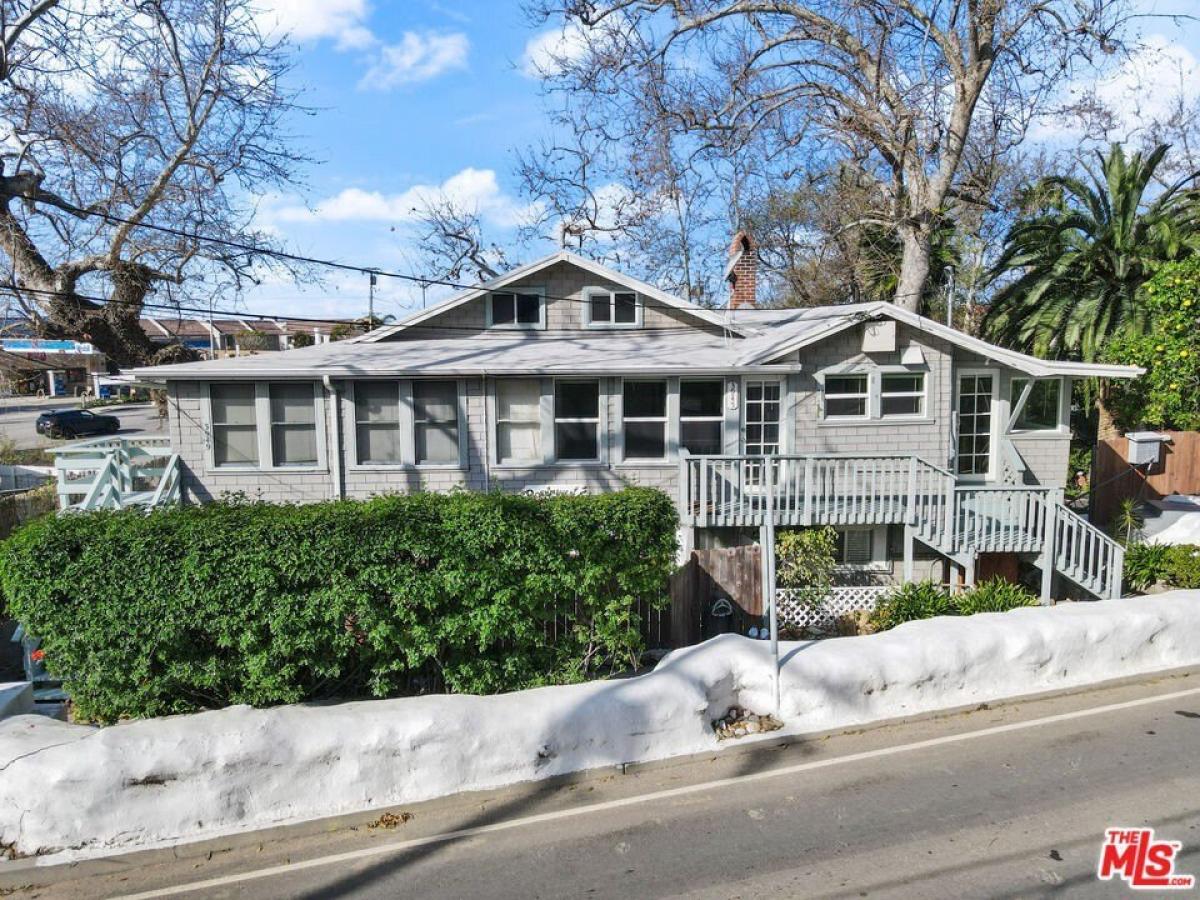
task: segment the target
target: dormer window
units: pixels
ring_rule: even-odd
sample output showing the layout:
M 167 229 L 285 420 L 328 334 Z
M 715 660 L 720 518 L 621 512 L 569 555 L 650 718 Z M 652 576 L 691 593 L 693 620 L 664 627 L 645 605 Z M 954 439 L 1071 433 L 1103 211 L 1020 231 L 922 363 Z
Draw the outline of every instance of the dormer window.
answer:
M 493 328 L 516 329 L 545 329 L 545 304 L 542 289 L 524 289 L 520 291 L 508 292 L 495 292 L 488 295 L 488 326 Z
M 583 308 L 586 326 L 592 328 L 631 328 L 640 326 L 642 307 L 635 292 L 625 291 L 612 291 L 602 288 L 587 288 L 584 293 L 585 301 Z

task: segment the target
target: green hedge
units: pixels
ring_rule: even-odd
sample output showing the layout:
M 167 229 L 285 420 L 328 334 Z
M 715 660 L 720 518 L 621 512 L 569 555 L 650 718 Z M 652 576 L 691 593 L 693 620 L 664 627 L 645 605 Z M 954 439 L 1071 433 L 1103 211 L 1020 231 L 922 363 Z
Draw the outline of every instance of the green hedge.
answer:
M 907 622 L 942 616 L 966 616 L 989 612 L 1004 612 L 1019 608 L 1038 605 L 1038 598 L 1025 588 L 997 577 L 980 583 L 957 594 L 950 594 L 943 585 L 930 581 L 905 583 L 883 597 L 868 619 L 874 631 L 885 631 Z
M 0 548 L 0 583 L 13 615 L 41 639 L 48 668 L 64 680 L 82 718 L 98 720 L 170 714 L 237 703 L 261 705 L 335 696 L 386 696 L 431 686 L 458 692 L 489 692 L 590 678 L 608 666 L 627 666 L 641 648 L 639 607 L 662 608 L 676 550 L 676 514 L 670 499 L 660 491 L 634 488 L 606 495 L 535 497 L 480 493 L 422 494 L 306 505 L 214 504 L 157 512 L 90 513 L 50 518 L 27 525 Z

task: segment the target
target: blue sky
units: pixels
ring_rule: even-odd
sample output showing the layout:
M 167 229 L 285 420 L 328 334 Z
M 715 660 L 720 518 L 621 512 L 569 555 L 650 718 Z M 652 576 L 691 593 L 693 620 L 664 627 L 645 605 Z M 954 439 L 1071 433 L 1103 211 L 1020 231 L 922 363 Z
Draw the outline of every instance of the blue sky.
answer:
M 516 0 L 264 0 L 264 25 L 289 31 L 297 45 L 297 64 L 290 83 L 304 91 L 302 101 L 315 112 L 291 123 L 301 148 L 320 161 L 303 171 L 304 187 L 294 194 L 265 196 L 259 202 L 259 221 L 290 250 L 349 263 L 418 272 L 421 258 L 413 251 L 410 210 L 424 199 L 444 192 L 479 210 L 491 237 L 512 241 L 515 224 L 526 211 L 513 174 L 514 151 L 535 143 L 548 129 L 539 84 L 530 69 L 541 47 L 560 39 L 554 30 L 529 24 Z M 1140 21 L 1143 47 L 1105 73 L 1082 76 L 1063 93 L 1094 88 L 1133 127 L 1166 100 L 1165 84 L 1200 85 L 1200 25 L 1149 18 Z M 243 303 L 248 312 L 349 317 L 366 313 L 367 277 L 329 270 L 321 283 L 301 287 L 279 278 L 247 292 Z M 377 313 L 400 316 L 421 305 L 420 289 L 382 278 L 377 293 Z M 1138 11 L 1152 15 L 1200 13 L 1200 0 L 1137 0 Z M 1076 141 L 1069 128 L 1053 118 L 1034 128 L 1035 138 L 1065 147 Z M 553 248 L 549 246 L 517 248 L 518 258 L 529 259 Z M 429 300 L 446 295 L 433 287 Z

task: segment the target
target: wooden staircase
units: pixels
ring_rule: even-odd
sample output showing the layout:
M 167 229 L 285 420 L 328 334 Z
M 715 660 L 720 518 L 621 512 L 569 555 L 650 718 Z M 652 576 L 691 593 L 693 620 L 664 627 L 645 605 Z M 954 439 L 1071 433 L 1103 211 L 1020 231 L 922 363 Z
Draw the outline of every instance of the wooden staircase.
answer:
M 1060 574 L 1098 598 L 1119 597 L 1123 571 L 1123 547 L 1062 504 L 1061 492 L 1046 487 L 960 484 L 951 472 L 912 454 L 841 455 L 813 454 L 760 457 L 736 456 L 683 456 L 680 462 L 680 508 L 683 524 L 701 528 L 762 526 L 769 512 L 775 526 L 852 525 L 904 525 L 906 533 L 973 573 L 980 554 L 1002 552 L 1034 554 L 1043 573 L 1043 597 L 1049 596 L 1051 574 Z

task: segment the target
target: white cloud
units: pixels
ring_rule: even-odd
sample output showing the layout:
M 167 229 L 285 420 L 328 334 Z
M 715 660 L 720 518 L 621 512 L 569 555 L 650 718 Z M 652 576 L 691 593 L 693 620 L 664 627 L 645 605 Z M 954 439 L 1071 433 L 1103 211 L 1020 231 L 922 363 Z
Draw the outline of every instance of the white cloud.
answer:
M 525 46 L 521 62 L 521 71 L 529 78 L 540 78 L 554 75 L 560 71 L 565 63 L 575 62 L 583 58 L 588 53 L 588 36 L 581 26 L 574 22 L 569 22 L 561 27 L 545 31 L 529 39 Z
M 388 90 L 403 84 L 427 80 L 449 71 L 466 67 L 469 44 L 467 36 L 458 32 L 445 34 L 423 33 L 404 32 L 400 43 L 380 45 L 373 54 L 373 63 L 359 83 L 361 89 Z
M 1143 40 L 1114 70 L 1096 79 L 1074 81 L 1067 85 L 1059 99 L 1060 106 L 1079 104 L 1089 107 L 1098 106 L 1110 114 L 1115 127 L 1107 131 L 1105 139 L 1123 140 L 1154 123 L 1169 117 L 1181 93 L 1187 94 L 1200 75 L 1200 63 L 1186 47 L 1161 35 L 1151 35 Z M 1077 140 L 1085 136 L 1086 124 L 1076 117 L 1055 112 L 1036 121 L 1030 129 L 1030 137 L 1041 140 Z
M 287 34 L 294 40 L 301 43 L 329 38 L 337 41 L 340 48 L 360 47 L 364 36 L 374 39 L 365 24 L 369 11 L 366 0 L 266 0 L 258 10 L 257 17 L 261 28 L 270 35 Z
M 439 185 L 416 185 L 400 193 L 389 194 L 353 187 L 320 201 L 312 209 L 296 204 L 263 208 L 264 223 L 360 222 L 379 221 L 398 223 L 410 222 L 417 218 L 420 210 L 439 200 L 450 200 L 460 207 L 477 213 L 492 225 L 506 229 L 520 225 L 534 210 L 503 191 L 493 170 L 468 167 L 450 177 Z

